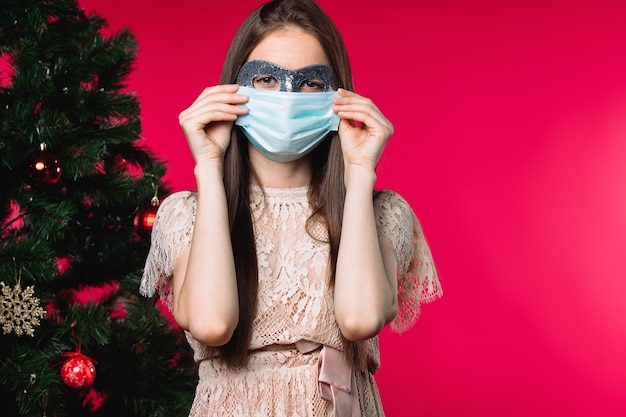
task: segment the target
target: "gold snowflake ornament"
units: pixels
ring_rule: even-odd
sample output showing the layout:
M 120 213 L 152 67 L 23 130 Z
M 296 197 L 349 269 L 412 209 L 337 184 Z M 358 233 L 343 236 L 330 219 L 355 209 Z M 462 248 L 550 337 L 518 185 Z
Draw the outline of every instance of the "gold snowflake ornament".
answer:
M 40 305 L 40 300 L 34 296 L 34 286 L 28 286 L 23 290 L 18 282 L 13 288 L 7 286 L 4 282 L 0 282 L 1 289 L 0 302 L 0 322 L 4 335 L 14 333 L 18 336 L 25 334 L 30 336 L 34 336 L 34 328 L 40 325 L 40 320 L 44 315 L 44 310 Z

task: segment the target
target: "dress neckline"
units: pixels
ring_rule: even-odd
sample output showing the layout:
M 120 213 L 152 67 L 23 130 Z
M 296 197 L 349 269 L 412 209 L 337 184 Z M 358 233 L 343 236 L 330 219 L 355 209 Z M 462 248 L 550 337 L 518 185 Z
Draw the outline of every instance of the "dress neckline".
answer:
M 253 194 L 261 196 L 265 195 L 267 197 L 307 197 L 309 187 L 305 186 L 286 188 L 277 188 L 257 185 L 255 184 L 251 184 L 250 189 Z

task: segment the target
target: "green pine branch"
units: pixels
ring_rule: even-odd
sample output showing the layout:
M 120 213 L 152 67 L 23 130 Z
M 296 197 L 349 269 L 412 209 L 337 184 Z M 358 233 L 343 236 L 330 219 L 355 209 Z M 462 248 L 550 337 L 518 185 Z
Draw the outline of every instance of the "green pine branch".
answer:
M 8 285 L 34 286 L 35 296 L 48 312 L 31 337 L 4 332 L 0 335 L 0 398 L 5 416 L 53 415 L 58 416 L 185 416 L 188 412 L 197 378 L 192 356 L 181 331 L 162 314 L 156 300 L 138 296 L 139 281 L 150 243 L 136 235 L 132 220 L 139 209 L 169 192 L 161 180 L 167 168 L 141 145 L 140 107 L 137 94 L 128 90 L 127 78 L 133 69 L 138 45 L 133 34 L 125 29 L 106 37 L 101 34 L 107 21 L 95 15 L 86 16 L 74 0 L 3 0 L 0 16 L 0 54 L 12 67 L 0 77 L 0 280 Z M 66 386 L 58 372 L 68 353 L 76 352 L 79 345 L 82 352 L 96 361 L 97 376 L 91 387 L 81 391 Z M 48 155 L 54 155 L 62 172 L 57 183 L 32 180 L 27 162 L 40 156 L 42 142 Z M 88 391 L 107 398 L 99 408 L 91 410 L 85 400 Z

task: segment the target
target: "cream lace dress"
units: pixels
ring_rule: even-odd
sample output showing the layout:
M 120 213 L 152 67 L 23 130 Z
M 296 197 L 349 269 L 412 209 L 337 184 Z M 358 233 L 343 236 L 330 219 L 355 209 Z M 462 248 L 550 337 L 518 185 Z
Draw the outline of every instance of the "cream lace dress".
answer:
M 248 365 L 242 369 L 233 369 L 220 361 L 217 350 L 202 345 L 186 332 L 186 336 L 199 363 L 199 379 L 190 417 L 229 416 L 255 417 L 384 416 L 381 403 L 373 376 L 379 366 L 378 342 L 376 337 L 366 341 L 370 372 L 353 373 L 345 362 L 341 365 L 343 342 L 333 311 L 333 296 L 327 282 L 328 245 L 323 243 L 325 232 L 322 227 L 313 232 L 317 239 L 312 238 L 305 229 L 305 223 L 310 214 L 306 188 L 279 189 L 251 186 L 251 210 L 253 217 L 259 269 L 258 309 L 254 320 Z M 398 266 L 399 314 L 391 325 L 394 331 L 408 330 L 417 318 L 421 303 L 431 301 L 442 294 L 430 251 L 416 217 L 406 201 L 393 191 L 382 191 L 375 199 L 375 212 L 378 231 L 393 244 Z M 151 296 L 157 293 L 171 306 L 170 281 L 176 257 L 190 245 L 197 204 L 196 193 L 178 192 L 164 199 L 158 211 L 152 234 L 152 245 L 147 259 L 140 290 L 143 295 Z M 352 395 L 356 405 L 346 408 L 340 404 L 341 396 Z M 324 379 L 323 374 L 329 371 L 341 374 Z M 324 353 L 327 370 L 321 366 Z

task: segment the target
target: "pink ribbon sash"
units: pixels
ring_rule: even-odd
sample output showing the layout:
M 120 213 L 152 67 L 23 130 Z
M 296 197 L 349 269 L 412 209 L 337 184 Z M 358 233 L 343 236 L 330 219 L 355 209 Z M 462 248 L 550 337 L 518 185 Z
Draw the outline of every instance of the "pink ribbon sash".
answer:
M 321 398 L 333 404 L 335 417 L 361 417 L 356 380 L 354 373 L 349 363 L 342 352 L 336 349 L 313 342 L 305 340 L 301 340 L 296 343 L 296 348 L 302 353 L 308 353 L 313 351 L 322 346 L 318 361 L 318 380 Z

